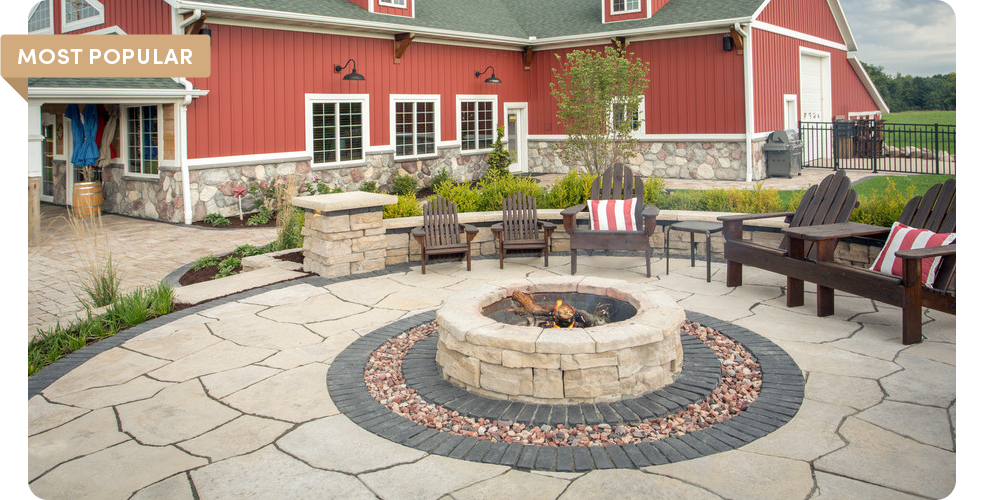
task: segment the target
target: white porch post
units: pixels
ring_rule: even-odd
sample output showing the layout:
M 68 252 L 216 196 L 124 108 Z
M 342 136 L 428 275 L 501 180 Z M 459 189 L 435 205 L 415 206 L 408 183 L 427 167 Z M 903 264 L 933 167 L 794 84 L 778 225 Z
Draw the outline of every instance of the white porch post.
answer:
M 42 151 L 44 137 L 41 133 L 41 103 L 36 101 L 28 101 L 28 108 L 28 219 L 28 246 L 36 246 L 40 240 L 40 188 L 43 162 Z

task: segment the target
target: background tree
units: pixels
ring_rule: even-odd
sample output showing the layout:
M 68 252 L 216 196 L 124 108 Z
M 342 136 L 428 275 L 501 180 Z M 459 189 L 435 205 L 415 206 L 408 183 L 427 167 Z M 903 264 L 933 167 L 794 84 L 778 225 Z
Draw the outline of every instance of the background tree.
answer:
M 861 62 L 873 82 L 892 112 L 897 112 L 917 110 L 924 111 L 951 111 L 956 109 L 956 73 L 941 74 L 930 77 L 924 77 L 905 75 L 898 73 L 894 76 L 887 75 L 882 66 L 871 65 Z
M 643 126 L 637 112 L 649 83 L 647 76 L 649 69 L 648 64 L 626 53 L 624 47 L 616 48 L 607 46 L 603 52 L 592 50 L 576 50 L 567 54 L 566 60 L 557 54 L 562 67 L 553 71 L 555 81 L 549 85 L 558 105 L 557 119 L 568 135 L 567 145 L 561 154 L 566 163 L 596 174 L 617 162 L 624 160 L 639 143 L 633 136 L 634 129 Z

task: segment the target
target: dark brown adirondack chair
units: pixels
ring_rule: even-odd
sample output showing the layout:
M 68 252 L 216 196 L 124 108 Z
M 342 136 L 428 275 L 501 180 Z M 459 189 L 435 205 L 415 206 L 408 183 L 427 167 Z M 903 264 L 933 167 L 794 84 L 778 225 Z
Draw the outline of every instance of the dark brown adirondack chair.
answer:
M 803 297 L 802 281 L 788 275 L 779 264 L 782 257 L 786 255 L 789 238 L 784 236 L 778 248 L 772 248 L 742 239 L 743 221 L 780 217 L 785 217 L 789 227 L 800 227 L 843 222 L 847 221 L 857 204 L 857 194 L 850 186 L 850 180 L 843 171 L 838 171 L 823 179 L 818 185 L 811 186 L 805 194 L 796 212 L 787 212 L 722 216 L 717 219 L 723 222 L 723 234 L 725 238 L 724 257 L 727 262 L 726 285 L 730 287 L 742 286 L 742 266 L 747 265 L 778 273 L 787 275 L 787 306 L 802 305 Z M 811 244 L 806 250 L 808 256 L 812 257 L 816 256 L 816 248 Z
M 528 195 L 517 192 L 503 200 L 503 222 L 492 225 L 491 230 L 497 239 L 498 245 L 500 269 L 503 269 L 505 250 L 542 250 L 544 258 L 544 267 L 549 266 L 548 261 L 550 246 L 550 238 L 556 226 L 551 222 L 538 221 L 536 200 Z
M 646 259 L 646 276 L 651 277 L 651 264 L 652 248 L 649 241 L 657 225 L 656 218 L 660 210 L 654 205 L 644 205 L 644 187 L 643 180 L 632 173 L 631 169 L 620 164 L 615 164 L 592 182 L 590 200 L 620 200 L 637 199 L 634 216 L 634 227 L 643 229 L 632 231 L 602 230 L 593 230 L 577 225 L 577 214 L 588 210 L 588 204 L 582 204 L 567 208 L 561 212 L 565 229 L 570 237 L 571 259 L 571 275 L 576 274 L 578 250 L 623 250 L 644 251 Z
M 952 289 L 956 266 L 956 243 L 940 247 L 899 251 L 894 254 L 904 262 L 901 277 L 832 262 L 832 250 L 838 239 L 856 236 L 888 233 L 890 229 L 863 225 L 839 224 L 804 229 L 797 237 L 814 241 L 819 246 L 829 248 L 820 252 L 829 256 L 816 262 L 790 257 L 784 258 L 791 272 L 821 287 L 839 290 L 903 308 L 902 340 L 905 345 L 922 341 L 922 310 L 923 306 L 956 315 L 955 289 Z M 898 222 L 914 228 L 927 229 L 936 233 L 951 233 L 956 231 L 956 180 L 950 179 L 930 188 L 925 195 L 912 198 L 903 209 Z M 922 259 L 942 257 L 934 283 L 922 285 Z M 834 312 L 833 293 L 818 296 L 818 315 L 828 315 Z
M 423 226 L 413 229 L 411 233 L 421 248 L 421 258 L 422 274 L 426 274 L 426 266 L 427 258 L 431 255 L 440 255 L 464 253 L 467 260 L 467 270 L 471 271 L 471 242 L 477 234 L 478 229 L 471 225 L 458 223 L 457 204 L 438 196 L 427 202 L 423 208 Z M 461 232 L 466 233 L 466 238 L 462 238 Z

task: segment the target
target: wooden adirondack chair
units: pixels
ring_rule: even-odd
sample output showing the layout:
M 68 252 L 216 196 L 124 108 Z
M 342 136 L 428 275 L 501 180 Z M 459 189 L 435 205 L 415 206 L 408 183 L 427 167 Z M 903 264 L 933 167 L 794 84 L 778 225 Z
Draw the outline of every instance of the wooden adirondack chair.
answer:
M 464 253 L 467 260 L 467 270 L 471 271 L 471 242 L 478 233 L 478 229 L 471 225 L 458 223 L 457 204 L 438 196 L 427 202 L 423 208 L 423 226 L 414 229 L 410 232 L 421 248 L 421 260 L 422 274 L 426 274 L 426 266 L 427 258 L 431 255 L 440 255 L 460 253 Z M 462 232 L 466 233 L 466 238 L 461 237 Z
M 843 171 L 838 171 L 823 179 L 818 185 L 811 186 L 805 194 L 796 212 L 788 212 L 732 215 L 717 217 L 724 224 L 723 234 L 725 238 L 724 256 L 727 261 L 726 285 L 730 287 L 742 286 L 742 266 L 747 265 L 786 275 L 783 268 L 779 267 L 780 258 L 786 255 L 789 238 L 784 237 L 778 248 L 771 248 L 742 239 L 744 221 L 768 218 L 785 217 L 789 227 L 800 227 L 845 222 L 857 204 L 857 194 L 850 186 L 850 180 Z M 803 300 L 802 281 L 787 275 L 787 306 L 801 305 Z M 816 248 L 811 244 L 805 251 L 810 258 L 816 255 Z
M 503 222 L 492 225 L 491 230 L 497 239 L 498 243 L 500 269 L 503 269 L 505 250 L 542 250 L 544 258 L 544 267 L 549 266 L 548 261 L 550 246 L 550 238 L 556 226 L 551 222 L 538 221 L 536 200 L 528 195 L 517 192 L 503 200 Z
M 873 228 L 865 225 L 837 224 L 795 230 L 791 233 L 798 239 L 814 241 L 818 246 L 830 248 L 820 252 L 831 256 L 814 262 L 789 256 L 782 258 L 790 272 L 821 287 L 839 290 L 900 307 L 903 311 L 902 337 L 904 345 L 922 341 L 922 306 L 956 315 L 955 289 L 951 289 L 956 270 L 956 242 L 940 247 L 899 251 L 894 256 L 903 260 L 901 277 L 832 262 L 832 249 L 838 239 L 856 236 L 888 233 L 891 228 Z M 927 229 L 936 233 L 951 233 L 956 231 L 956 180 L 951 178 L 944 183 L 933 186 L 924 195 L 912 198 L 903 209 L 898 222 L 914 228 Z M 922 285 L 922 259 L 942 257 L 935 280 L 929 285 Z M 829 315 L 834 313 L 833 292 L 822 296 L 818 295 L 818 315 Z
M 646 258 L 646 276 L 651 277 L 651 264 L 652 248 L 650 244 L 650 238 L 656 227 L 656 218 L 660 210 L 652 205 L 644 206 L 644 187 L 643 180 L 633 175 L 631 169 L 620 164 L 615 164 L 592 182 L 590 200 L 629 200 L 633 198 L 637 199 L 633 220 L 633 226 L 638 229 L 632 231 L 620 230 L 596 230 L 577 225 L 577 214 L 588 210 L 588 204 L 582 204 L 567 208 L 561 212 L 565 229 L 570 237 L 571 259 L 571 275 L 576 274 L 578 250 L 625 250 L 644 251 Z

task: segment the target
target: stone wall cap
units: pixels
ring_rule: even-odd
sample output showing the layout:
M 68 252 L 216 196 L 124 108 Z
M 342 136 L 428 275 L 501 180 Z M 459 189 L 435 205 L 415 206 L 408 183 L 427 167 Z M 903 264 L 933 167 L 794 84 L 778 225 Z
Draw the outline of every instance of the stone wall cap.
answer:
M 310 210 L 315 210 L 323 212 L 333 212 L 363 208 L 378 207 L 395 204 L 399 201 L 396 195 L 362 192 L 352 192 L 296 197 L 291 201 L 295 206 Z

